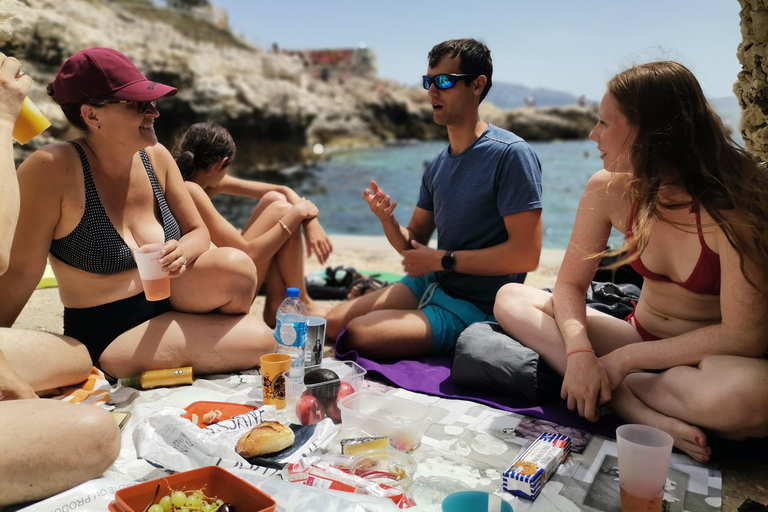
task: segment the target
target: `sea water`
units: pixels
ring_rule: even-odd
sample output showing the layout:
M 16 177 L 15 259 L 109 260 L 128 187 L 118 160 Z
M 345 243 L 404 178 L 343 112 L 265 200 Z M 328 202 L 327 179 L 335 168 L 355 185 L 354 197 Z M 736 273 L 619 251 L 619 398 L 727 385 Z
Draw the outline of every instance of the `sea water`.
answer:
M 395 216 L 400 224 L 407 225 L 415 208 L 424 166 L 446 147 L 448 141 L 432 141 L 337 152 L 330 155 L 330 159 L 296 173 L 288 184 L 305 197 L 315 203 L 321 213 L 320 222 L 329 234 L 383 235 L 380 222 L 370 210 L 362 195 L 372 179 L 396 202 Z M 603 167 L 595 143 L 589 140 L 530 143 L 541 161 L 543 198 L 543 247 L 554 249 L 565 249 L 572 230 L 579 200 L 590 176 Z M 256 203 L 254 199 L 216 196 L 214 200 L 218 209 L 236 226 L 242 227 L 249 217 Z
M 380 223 L 363 199 L 363 192 L 372 180 L 397 203 L 395 217 L 401 225 L 407 225 L 415 208 L 424 167 L 447 146 L 447 141 L 418 142 L 412 141 L 376 148 L 333 152 L 329 159 L 294 173 L 286 183 L 315 204 L 321 212 L 320 221 L 328 234 L 369 235 L 384 235 Z M 549 249 L 566 249 L 574 225 L 577 207 L 590 176 L 603 167 L 596 143 L 588 139 L 571 141 L 530 143 L 540 160 L 542 168 L 543 209 L 543 247 Z M 226 218 L 241 228 L 249 218 L 256 203 L 254 199 L 217 196 L 213 201 Z M 732 131 L 738 144 L 744 145 L 737 131 L 741 111 L 737 108 L 718 111 L 724 122 Z M 614 230 L 609 241 L 609 245 L 621 245 L 622 235 Z

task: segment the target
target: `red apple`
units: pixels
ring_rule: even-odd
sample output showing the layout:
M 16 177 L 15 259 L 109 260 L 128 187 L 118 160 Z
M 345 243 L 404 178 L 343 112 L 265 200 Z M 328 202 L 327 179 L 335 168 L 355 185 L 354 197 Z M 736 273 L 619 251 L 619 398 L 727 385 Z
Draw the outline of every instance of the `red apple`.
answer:
M 295 412 L 301 424 L 306 425 L 315 424 L 321 421 L 326 416 L 317 398 L 311 395 L 304 395 L 297 403 Z
M 338 394 L 337 392 L 336 401 L 337 402 L 343 398 L 350 395 L 356 391 L 350 384 L 346 382 L 342 382 Z
M 332 419 L 335 423 L 339 423 L 341 420 L 341 412 L 338 406 L 336 401 L 327 405 L 325 411 L 328 417 Z
M 338 402 L 343 398 L 350 395 L 355 392 L 354 388 L 349 384 L 345 382 L 342 382 L 336 397 L 333 403 L 327 405 L 325 411 L 328 417 L 330 417 L 335 423 L 339 423 L 341 420 L 341 412 L 338 406 Z

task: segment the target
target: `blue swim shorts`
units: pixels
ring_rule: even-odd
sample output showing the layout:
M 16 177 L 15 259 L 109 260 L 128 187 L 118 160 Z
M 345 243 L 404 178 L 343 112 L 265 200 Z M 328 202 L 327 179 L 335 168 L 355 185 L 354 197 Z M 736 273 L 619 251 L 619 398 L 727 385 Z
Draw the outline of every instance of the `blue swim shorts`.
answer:
M 432 335 L 433 355 L 450 355 L 461 332 L 473 323 L 485 321 L 495 321 L 494 317 L 485 313 L 470 302 L 452 297 L 443 291 L 436 281 L 436 274 L 432 273 L 424 276 L 416 277 L 405 276 L 400 282 L 408 287 L 420 301 L 419 309 L 424 312 L 430 324 Z

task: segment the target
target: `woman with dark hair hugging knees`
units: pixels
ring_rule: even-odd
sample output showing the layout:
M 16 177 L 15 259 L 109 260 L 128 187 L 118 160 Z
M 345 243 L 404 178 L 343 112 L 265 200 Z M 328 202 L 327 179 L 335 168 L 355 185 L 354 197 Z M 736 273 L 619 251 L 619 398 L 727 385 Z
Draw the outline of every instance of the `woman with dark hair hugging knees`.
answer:
M 241 249 L 250 256 L 257 268 L 259 288 L 266 284 L 264 319 L 269 325 L 274 325 L 277 308 L 285 298 L 287 286 L 300 289 L 300 298 L 310 315 L 326 317 L 328 307 L 314 302 L 306 292 L 302 235 L 303 226 L 308 256 L 314 252 L 320 264 L 324 264 L 332 250 L 331 242 L 318 221 L 319 210 L 312 202 L 301 197 L 289 187 L 238 178 L 227 174 L 228 167 L 234 161 L 236 150 L 234 141 L 227 129 L 212 122 L 203 122 L 192 125 L 177 143 L 173 153 L 188 190 L 216 246 Z M 211 200 L 216 194 L 229 194 L 260 199 L 241 232 L 217 211 Z

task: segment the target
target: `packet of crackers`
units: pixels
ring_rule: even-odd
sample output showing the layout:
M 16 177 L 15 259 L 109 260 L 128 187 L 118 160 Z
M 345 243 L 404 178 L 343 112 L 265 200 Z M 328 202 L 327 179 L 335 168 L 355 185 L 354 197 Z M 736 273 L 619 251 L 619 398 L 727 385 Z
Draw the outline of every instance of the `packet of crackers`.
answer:
M 534 499 L 538 496 L 544 485 L 557 470 L 560 465 L 567 459 L 571 451 L 571 439 L 567 436 L 555 433 L 543 433 L 518 455 L 511 465 L 503 474 L 503 486 L 504 490 L 523 497 Z

